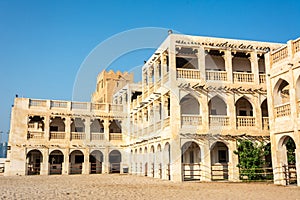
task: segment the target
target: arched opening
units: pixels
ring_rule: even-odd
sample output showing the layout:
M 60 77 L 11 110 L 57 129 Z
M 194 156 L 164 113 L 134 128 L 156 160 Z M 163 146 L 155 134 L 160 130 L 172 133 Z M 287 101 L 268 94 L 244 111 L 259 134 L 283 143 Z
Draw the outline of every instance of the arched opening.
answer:
M 227 116 L 227 105 L 223 99 L 218 96 L 214 96 L 213 99 L 212 97 L 208 103 L 210 117 L 209 118 L 209 122 L 210 126 L 228 126 L 229 124 L 229 119 Z
M 223 99 L 218 96 L 216 96 L 211 99 L 210 100 L 208 104 L 209 105 L 209 109 L 210 115 L 216 115 L 227 116 L 227 105 Z
M 200 180 L 201 176 L 200 172 L 201 170 L 201 164 L 200 166 L 201 158 L 200 149 L 199 145 L 194 142 L 186 142 L 182 147 L 181 151 L 182 153 L 182 160 L 183 178 L 186 182 L 188 180 L 192 180 L 196 179 Z
M 40 174 L 41 166 L 42 161 L 43 163 L 43 158 L 42 153 L 38 150 L 32 150 L 28 152 L 26 157 L 27 175 L 38 175 Z
M 171 158 L 170 153 L 170 144 L 167 142 L 165 145 L 163 153 L 163 157 L 164 161 L 163 162 L 165 166 L 166 172 L 166 176 L 167 180 L 171 180 L 170 169 Z
M 85 126 L 84 121 L 86 120 L 79 118 L 74 118 L 76 119 L 72 119 L 71 128 L 71 140 L 84 140 L 85 138 Z
M 60 117 L 54 117 L 56 118 L 51 118 L 50 127 L 50 139 L 65 139 L 65 125 L 64 120 L 66 120 Z
M 162 154 L 161 156 L 162 152 L 161 146 L 162 145 L 158 144 L 156 154 L 156 161 L 158 168 L 158 174 L 159 178 L 162 178 Z
M 50 175 L 55 174 L 62 174 L 62 165 L 64 161 L 64 157 L 63 153 L 59 150 L 55 150 L 51 152 L 49 156 L 50 170 Z
M 292 137 L 288 136 L 284 136 L 281 140 L 282 141 L 282 145 L 280 145 L 281 155 L 281 161 L 279 162 L 283 163 L 283 171 L 286 182 L 286 185 L 295 184 L 297 184 L 296 156 L 296 145 Z
M 233 56 L 232 61 L 232 66 L 234 82 L 253 82 L 254 80 L 253 74 L 251 68 L 251 63 L 249 59 L 250 57 L 250 55 L 246 53 L 242 52 L 238 52 L 234 53 L 233 51 L 232 56 Z
M 211 149 L 211 170 L 212 180 L 223 180 L 228 179 L 228 171 L 229 153 L 228 148 L 226 144 L 222 142 L 216 142 Z
M 110 169 L 110 173 L 120 173 L 120 167 L 121 159 L 121 155 L 120 151 L 116 150 L 114 150 L 110 152 L 109 155 Z
M 297 100 L 300 100 L 300 76 L 299 76 L 296 82 L 296 88 L 295 86 L 296 92 L 296 96 Z
M 99 150 L 95 150 L 93 151 L 92 151 L 89 157 L 90 167 L 90 173 L 93 174 L 101 174 L 102 172 L 103 155 L 103 153 Z
M 181 114 L 184 115 L 200 115 L 200 105 L 197 99 L 191 95 L 187 95 L 183 97 L 180 102 Z
M 73 150 L 69 156 L 69 165 L 70 169 L 69 173 L 72 174 L 81 174 L 82 172 L 82 167 L 84 160 L 84 154 L 79 150 L 74 150 L 74 152 Z
M 240 127 L 244 127 L 255 126 L 255 119 L 253 116 L 253 108 L 251 104 L 246 98 L 242 97 L 235 103 L 236 110 L 237 122 L 237 126 Z
M 138 159 L 139 165 L 139 173 L 142 174 L 143 172 L 143 155 L 142 148 L 140 148 L 139 151 Z
M 153 144 L 150 149 L 150 161 L 148 162 L 151 162 L 151 174 L 153 178 L 155 174 L 155 152 Z
M 44 135 L 44 117 L 38 116 L 31 116 L 29 117 L 28 128 L 28 133 L 27 138 L 30 139 L 42 139 Z
M 268 110 L 267 99 L 265 99 L 261 105 L 261 109 L 262 123 L 262 128 L 265 130 L 269 130 L 269 121 Z
M 145 147 L 144 152 L 144 158 L 145 162 L 144 169 L 145 170 L 144 173 L 145 171 L 144 175 L 147 176 L 148 176 L 148 151 L 147 147 Z
M 93 121 L 92 119 L 92 122 L 90 126 L 91 139 L 92 141 L 95 140 L 104 140 L 104 131 L 103 120 L 98 119 L 94 119 Z
M 274 93 L 273 91 L 274 97 L 274 106 L 279 106 L 277 105 L 285 104 L 290 102 L 290 87 L 288 82 L 282 79 L 279 79 L 274 88 Z
M 109 126 L 109 136 L 110 140 L 122 140 L 122 134 L 121 134 L 122 132 L 121 121 L 116 120 L 112 120 Z
M 180 102 L 181 114 L 181 125 L 184 126 L 197 126 L 201 125 L 202 119 L 201 121 L 200 112 L 200 105 L 197 99 L 191 95 L 187 95 L 183 97 Z
M 205 60 L 206 79 L 206 80 L 221 81 L 225 81 L 227 80 L 227 76 L 225 66 L 225 61 L 223 57 L 224 56 L 224 52 L 221 52 L 217 50 L 208 50 L 210 51 L 206 51 Z
M 135 172 L 137 175 L 138 171 L 138 150 L 136 149 L 135 148 L 134 155 L 135 168 Z
M 176 58 L 176 68 L 191 69 L 198 69 L 198 58 L 196 54 L 197 52 L 198 51 L 193 49 L 193 48 L 179 47 L 181 48 L 176 48 L 176 53 L 177 51 Z

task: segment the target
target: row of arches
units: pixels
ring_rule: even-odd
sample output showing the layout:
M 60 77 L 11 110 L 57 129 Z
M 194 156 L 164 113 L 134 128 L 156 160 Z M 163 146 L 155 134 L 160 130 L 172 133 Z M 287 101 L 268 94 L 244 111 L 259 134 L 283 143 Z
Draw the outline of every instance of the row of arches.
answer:
M 279 78 L 279 79 L 274 86 L 273 90 L 274 102 L 274 106 L 280 105 L 283 104 L 290 102 L 290 91 L 291 87 L 290 83 L 286 80 L 282 78 Z M 295 84 L 296 94 L 296 99 L 300 99 L 300 76 L 299 76 Z
M 141 175 L 159 178 L 164 179 L 171 180 L 170 166 L 171 160 L 170 149 L 170 145 L 167 141 L 163 146 L 161 144 L 155 145 L 151 145 L 149 148 L 147 147 L 142 148 L 142 147 L 134 149 L 131 150 L 131 173 Z
M 83 164 L 85 160 L 85 154 L 80 150 L 76 150 L 72 151 L 69 155 L 65 155 L 61 150 L 54 150 L 49 154 L 48 165 L 49 163 L 48 173 L 49 175 L 58 174 L 63 174 L 64 166 L 64 162 L 66 161 L 65 156 L 68 156 L 68 170 L 69 174 L 83 174 Z M 43 154 L 39 149 L 33 149 L 28 152 L 26 156 L 26 175 L 39 175 L 41 172 L 42 165 L 44 161 Z M 89 155 L 89 174 L 98 174 L 102 173 L 103 169 L 103 157 L 104 159 L 103 153 L 99 150 L 93 150 Z M 122 156 L 119 150 L 113 150 L 109 153 L 109 157 L 110 173 L 120 173 L 120 164 L 122 160 Z
M 201 115 L 200 103 L 199 102 L 193 95 L 189 94 L 182 98 L 180 102 L 181 114 L 188 115 Z M 218 115 L 227 116 L 228 114 L 228 107 L 226 102 L 221 96 L 217 95 L 215 96 L 209 100 L 208 104 L 209 112 L 210 115 Z M 245 97 L 241 97 L 235 102 L 236 112 L 237 116 L 254 116 L 253 104 L 249 101 L 249 99 Z M 263 118 L 268 116 L 268 112 L 267 99 L 265 99 L 261 104 L 261 110 Z

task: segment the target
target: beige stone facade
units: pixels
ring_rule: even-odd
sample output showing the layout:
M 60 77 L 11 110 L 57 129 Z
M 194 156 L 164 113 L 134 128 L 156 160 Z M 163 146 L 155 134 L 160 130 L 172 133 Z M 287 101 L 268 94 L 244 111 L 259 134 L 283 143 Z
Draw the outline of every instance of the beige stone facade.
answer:
M 270 133 L 272 145 L 272 157 L 274 173 L 274 180 L 276 184 L 282 184 L 284 185 L 294 183 L 299 183 L 300 179 L 300 168 L 299 164 L 300 158 L 299 150 L 300 140 L 299 136 L 300 124 L 299 117 L 300 109 L 299 105 L 300 95 L 300 37 L 298 40 L 290 41 L 285 45 L 275 51 L 270 52 L 267 57 L 267 73 L 269 77 L 268 80 L 268 98 L 270 121 Z
M 51 174 L 52 167 L 61 168 L 61 174 L 84 173 L 100 173 L 117 171 L 129 173 L 175 181 L 194 180 L 208 181 L 213 180 L 222 180 L 239 181 L 238 156 L 233 153 L 237 147 L 237 139 L 241 138 L 269 142 L 269 118 L 268 103 L 272 103 L 267 95 L 266 76 L 266 54 L 283 46 L 282 44 L 184 35 L 170 34 L 142 68 L 142 83 L 132 83 L 133 76 L 123 73 L 104 72 L 98 76 L 97 88 L 92 97 L 92 103 L 66 102 L 47 100 L 16 99 L 12 114 L 10 139 L 6 175 L 31 174 L 32 163 L 37 163 L 40 174 Z M 109 86 L 110 80 L 116 80 Z

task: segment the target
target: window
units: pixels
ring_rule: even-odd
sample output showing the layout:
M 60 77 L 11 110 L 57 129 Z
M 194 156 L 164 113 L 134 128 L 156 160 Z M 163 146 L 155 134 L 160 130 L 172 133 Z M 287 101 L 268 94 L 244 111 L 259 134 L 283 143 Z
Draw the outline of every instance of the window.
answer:
M 247 116 L 247 111 L 245 110 L 239 110 L 239 116 Z

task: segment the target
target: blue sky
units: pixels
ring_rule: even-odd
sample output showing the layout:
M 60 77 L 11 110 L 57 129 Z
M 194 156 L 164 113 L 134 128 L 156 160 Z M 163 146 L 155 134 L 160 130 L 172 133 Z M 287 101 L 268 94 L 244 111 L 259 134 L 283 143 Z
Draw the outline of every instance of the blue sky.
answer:
M 300 37 L 300 4 L 298 0 L 282 1 L 224 1 L 211 0 L 203 1 L 161 1 L 157 0 L 145 1 L 138 0 L 134 1 L 82 1 L 78 0 L 70 1 L 34 1 L 30 0 L 24 1 L 0 0 L 0 131 L 7 132 L 9 128 L 9 122 L 11 106 L 13 102 L 15 94 L 25 97 L 49 99 L 62 99 L 71 100 L 74 81 L 81 64 L 89 53 L 100 43 L 110 37 L 121 32 L 135 28 L 150 27 L 159 27 L 176 30 L 185 34 L 256 40 L 264 41 L 283 42 Z M 146 50 L 139 52 L 134 52 L 124 56 L 112 64 L 112 68 L 124 71 L 127 67 L 141 65 L 151 54 L 152 50 Z

